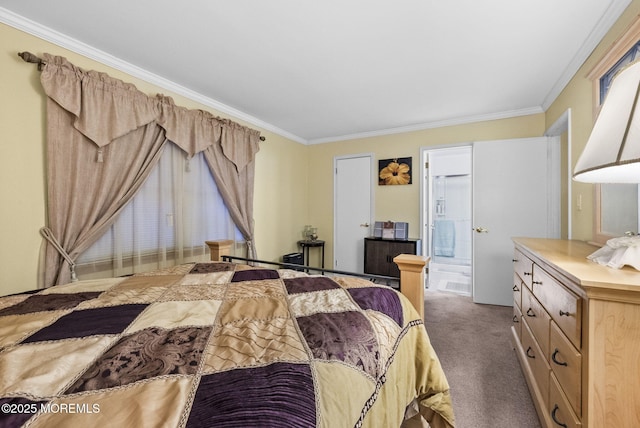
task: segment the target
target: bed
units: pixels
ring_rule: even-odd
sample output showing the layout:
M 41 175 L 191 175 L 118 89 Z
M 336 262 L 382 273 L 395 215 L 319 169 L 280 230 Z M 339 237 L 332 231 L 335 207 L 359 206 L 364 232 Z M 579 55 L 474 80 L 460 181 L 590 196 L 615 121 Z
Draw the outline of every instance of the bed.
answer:
M 116 426 L 121 427 L 388 427 L 408 426 L 454 427 L 454 418 L 448 384 L 418 313 L 404 296 L 391 288 L 359 278 L 315 275 L 288 269 L 274 269 L 231 262 L 191 263 L 131 277 L 73 282 L 34 293 L 0 297 L 0 427 Z

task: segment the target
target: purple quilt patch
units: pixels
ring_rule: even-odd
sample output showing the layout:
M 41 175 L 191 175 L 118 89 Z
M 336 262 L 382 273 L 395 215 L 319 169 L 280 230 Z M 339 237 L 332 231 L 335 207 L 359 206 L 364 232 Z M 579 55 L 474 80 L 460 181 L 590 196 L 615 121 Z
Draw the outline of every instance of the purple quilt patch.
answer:
M 347 290 L 352 296 L 356 303 L 364 310 L 369 309 L 384 313 L 395 321 L 399 326 L 403 327 L 403 309 L 398 296 L 394 290 L 377 287 L 369 287 L 367 288 L 351 288 Z
M 289 278 L 284 280 L 285 285 L 289 294 L 293 294 L 333 289 L 340 288 L 340 286 L 328 277 L 320 276 L 313 277 L 307 277 Z
M 189 273 L 194 274 L 204 274 L 209 273 L 222 272 L 234 270 L 236 265 L 234 263 L 222 262 L 214 262 L 210 263 L 198 263 L 193 266 Z
M 268 269 L 249 269 L 235 272 L 231 281 L 231 282 L 252 281 L 270 279 L 278 279 L 279 275 L 276 270 Z
M 43 311 L 48 311 L 69 309 L 73 308 L 82 302 L 88 300 L 98 297 L 102 292 L 83 292 L 79 293 L 67 293 L 40 295 L 33 295 L 18 304 L 0 310 L 0 316 L 25 314 Z
M 58 319 L 56 322 L 38 331 L 34 334 L 26 339 L 23 343 L 27 343 L 51 340 L 55 340 L 84 337 L 94 335 L 119 334 L 146 308 L 147 304 L 131 304 L 75 311 Z
M 275 363 L 262 367 L 239 369 L 203 376 L 198 387 L 186 427 L 219 427 L 223 428 L 234 427 L 242 428 L 251 427 L 287 428 L 294 427 L 316 427 L 316 415 L 314 385 L 310 367 L 306 364 Z
M 158 376 L 176 374 L 195 374 L 212 328 L 208 327 L 194 327 L 190 326 L 167 330 L 156 326 L 141 330 L 121 339 L 94 363 L 66 393 L 71 393 L 115 387 Z
M 377 377 L 378 369 L 379 349 L 375 334 L 369 321 L 362 313 L 354 311 L 349 312 L 327 313 L 319 313 L 308 316 L 297 318 L 300 329 L 315 359 L 330 360 L 338 360 L 359 368 L 373 377 Z

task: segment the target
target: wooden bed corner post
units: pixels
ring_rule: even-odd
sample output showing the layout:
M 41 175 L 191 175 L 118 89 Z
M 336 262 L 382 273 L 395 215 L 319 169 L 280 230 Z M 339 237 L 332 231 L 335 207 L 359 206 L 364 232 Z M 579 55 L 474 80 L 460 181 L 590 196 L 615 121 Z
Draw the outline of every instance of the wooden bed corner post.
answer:
M 393 259 L 399 268 L 400 272 L 400 290 L 409 300 L 414 306 L 423 320 L 424 318 L 424 297 L 425 275 L 425 267 L 429 260 L 428 257 L 406 254 L 400 254 Z
M 211 261 L 222 261 L 222 256 L 226 255 L 230 255 L 231 245 L 235 242 L 231 240 L 216 240 L 214 241 L 204 241 L 209 247 L 210 251 L 210 255 Z

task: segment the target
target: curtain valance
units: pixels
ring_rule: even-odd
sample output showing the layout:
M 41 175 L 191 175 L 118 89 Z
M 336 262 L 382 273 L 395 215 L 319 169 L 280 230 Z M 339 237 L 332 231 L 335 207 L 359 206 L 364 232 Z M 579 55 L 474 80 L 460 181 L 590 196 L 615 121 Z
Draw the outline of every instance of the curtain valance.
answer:
M 177 106 L 171 98 L 160 94 L 155 97 L 151 97 L 141 92 L 132 84 L 124 82 L 99 71 L 86 71 L 76 66 L 63 57 L 44 54 L 44 67 L 41 74 L 41 82 L 47 96 L 76 117 L 73 126 L 101 149 L 123 135 L 150 123 L 154 122 L 164 129 L 166 138 L 172 141 L 190 156 L 205 150 L 213 144 L 220 144 L 224 155 L 241 171 L 255 156 L 259 149 L 259 132 L 226 119 L 217 117 L 206 111 L 188 109 Z

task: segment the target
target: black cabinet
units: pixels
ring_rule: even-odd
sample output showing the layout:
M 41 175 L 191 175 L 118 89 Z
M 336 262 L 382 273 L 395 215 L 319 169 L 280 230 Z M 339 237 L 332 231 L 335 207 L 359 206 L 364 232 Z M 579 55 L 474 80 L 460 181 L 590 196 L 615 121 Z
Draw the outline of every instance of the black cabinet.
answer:
M 420 239 L 406 239 L 400 240 L 369 237 L 364 239 L 364 273 L 395 277 L 400 278 L 400 272 L 397 266 L 392 260 L 399 254 L 412 254 L 419 255 L 421 251 Z

